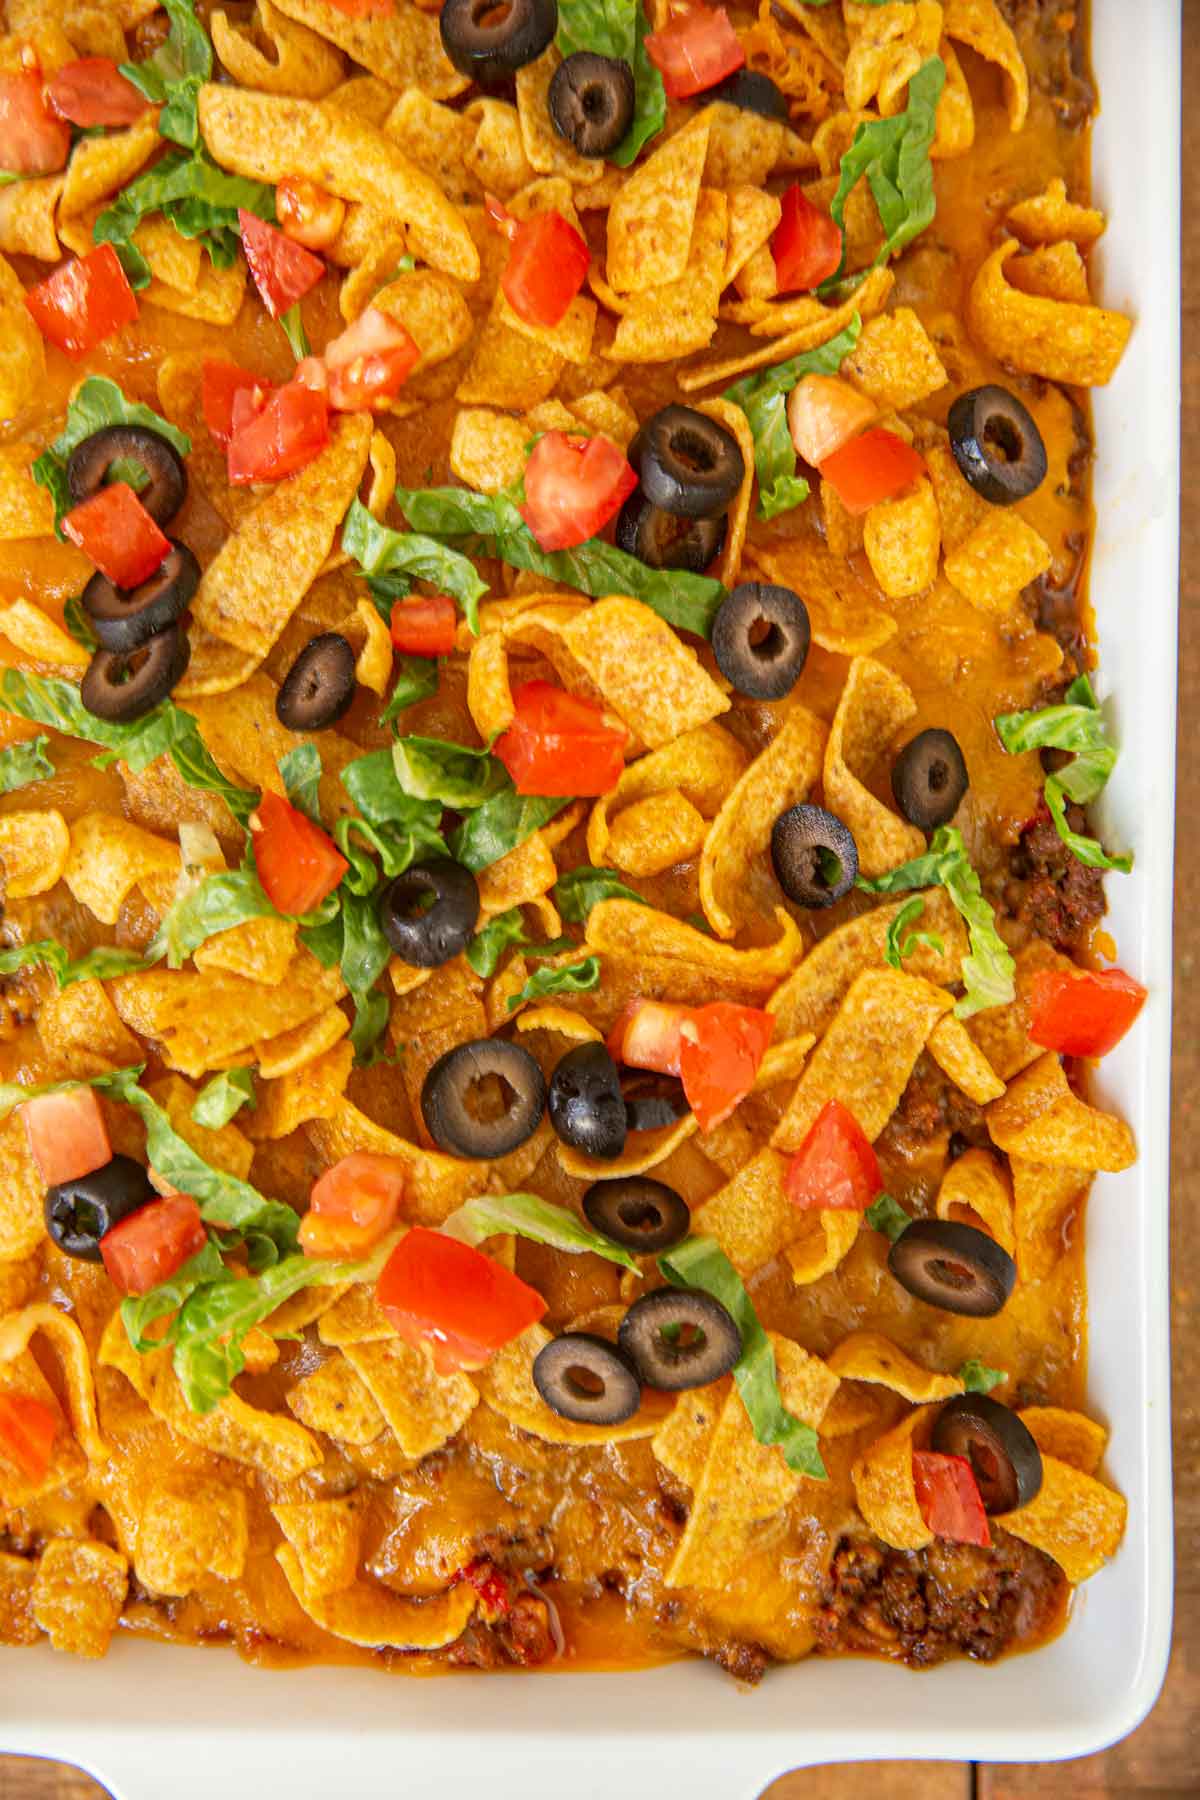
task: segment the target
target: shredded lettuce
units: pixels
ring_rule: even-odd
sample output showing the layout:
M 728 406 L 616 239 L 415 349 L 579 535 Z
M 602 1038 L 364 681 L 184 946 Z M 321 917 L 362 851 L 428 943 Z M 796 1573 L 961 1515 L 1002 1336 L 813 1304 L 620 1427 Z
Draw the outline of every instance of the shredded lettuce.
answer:
M 160 135 L 191 149 L 199 143 L 197 101 L 200 87 L 211 78 L 213 70 L 213 47 L 196 13 L 194 0 L 161 0 L 169 21 L 168 37 L 145 62 L 120 64 L 121 73 L 150 101 L 162 108 L 158 127 Z
M 256 1108 L 253 1069 L 247 1065 L 215 1073 L 201 1088 L 191 1109 L 191 1117 L 194 1123 L 206 1128 L 216 1130 L 229 1123 L 243 1107 Z
M 35 482 L 47 490 L 54 503 L 56 532 L 62 538 L 61 519 L 75 504 L 67 482 L 67 462 L 75 448 L 99 430 L 116 425 L 136 426 L 151 430 L 166 439 L 182 457 L 191 451 L 191 439 L 148 406 L 128 401 L 118 385 L 106 377 L 90 376 L 81 383 L 70 400 L 63 431 L 33 463 L 31 472 Z M 109 479 L 120 478 L 115 471 Z
M 424 579 L 455 599 L 462 608 L 472 633 L 479 634 L 478 602 L 489 590 L 468 556 L 439 542 L 437 538 L 414 531 L 401 532 L 379 523 L 357 498 L 348 509 L 342 535 L 342 549 L 353 558 L 373 584 L 396 574 L 406 578 Z
M 990 1367 L 977 1358 L 970 1358 L 961 1365 L 958 1371 L 959 1379 L 963 1380 L 965 1392 L 985 1394 L 1009 1379 L 1007 1371 Z
M 393 722 L 400 712 L 437 693 L 439 682 L 439 664 L 437 659 L 406 656 L 397 658 L 391 694 L 379 718 L 379 724 L 385 727 Z M 384 617 L 390 621 L 390 602 Z
M 679 1246 L 658 1256 L 658 1265 L 664 1276 L 676 1286 L 699 1289 L 715 1298 L 734 1318 L 742 1337 L 742 1351 L 732 1374 L 758 1442 L 778 1445 L 792 1471 L 816 1479 L 828 1479 L 821 1456 L 817 1430 L 798 1419 L 785 1407 L 780 1390 L 774 1351 L 739 1274 L 714 1239 L 694 1235 Z
M 555 902 L 563 919 L 572 923 L 584 923 L 593 906 L 606 899 L 620 898 L 646 905 L 650 904 L 641 895 L 623 883 L 615 870 L 587 865 L 578 865 L 558 878 L 553 890 Z
M 47 939 L 0 950 L 0 975 L 10 974 L 22 968 L 45 966 L 49 968 L 60 990 L 79 981 L 94 979 L 103 981 L 121 975 L 146 970 L 159 958 L 152 954 L 147 955 L 113 946 L 97 946 L 75 960 L 71 958 L 65 946 L 55 940 Z
M 496 1235 L 512 1234 L 572 1254 L 593 1253 L 634 1272 L 639 1267 L 633 1255 L 577 1219 L 573 1213 L 527 1192 L 495 1196 L 482 1196 L 468 1201 L 450 1215 L 439 1229 L 473 1247 Z
M 744 410 L 755 442 L 755 467 L 759 490 L 759 515 L 766 520 L 801 503 L 809 493 L 808 481 L 797 475 L 797 457 L 786 418 L 786 398 L 801 379 L 808 374 L 836 374 L 858 340 L 862 321 L 856 313 L 845 329 L 823 345 L 743 378 L 725 391 L 725 398 Z
M 532 974 L 518 993 L 508 998 L 507 1006 L 510 1013 L 523 1004 L 558 993 L 587 991 L 595 988 L 600 981 L 601 965 L 599 956 L 593 954 L 566 965 L 540 968 Z
M 840 180 L 829 211 L 844 234 L 844 207 L 851 192 L 865 176 L 875 202 L 886 239 L 870 267 L 876 268 L 898 253 L 934 220 L 936 196 L 930 152 L 936 133 L 936 112 L 947 74 L 943 60 L 935 56 L 923 65 L 909 80 L 907 109 L 892 117 L 860 123 L 850 147 L 841 158 Z M 824 295 L 838 285 L 844 265 L 844 261 L 819 291 Z M 867 270 L 850 277 L 851 284 L 859 285 Z
M 519 796 L 510 782 L 477 809 L 470 812 L 450 838 L 450 849 L 454 858 L 477 874 L 525 841 L 570 803 L 568 797 Z
M 867 1225 L 885 1235 L 894 1243 L 912 1221 L 911 1215 L 889 1194 L 883 1192 L 864 1213 L 864 1220 Z
M 983 895 L 979 878 L 968 857 L 959 829 L 942 825 L 934 834 L 927 853 L 872 881 L 859 877 L 857 887 L 872 893 L 892 893 L 942 885 L 967 926 L 971 953 L 963 959 L 962 971 L 965 993 L 954 1008 L 958 1017 L 967 1018 L 980 1011 L 1008 1003 L 1015 997 L 1015 963 L 996 927 L 994 911 Z
M 938 934 L 909 929 L 924 913 L 924 900 L 920 895 L 916 895 L 900 908 L 887 930 L 885 946 L 885 960 L 892 967 L 899 970 L 904 959 L 912 955 L 919 945 L 923 945 L 942 955 L 944 949 L 943 941 Z
M 1073 753 L 1073 761 L 1045 777 L 1044 798 L 1061 840 L 1079 861 L 1090 867 L 1128 873 L 1133 865 L 1132 853 L 1108 854 L 1097 839 L 1074 831 L 1067 818 L 1067 801 L 1085 806 L 1096 799 L 1106 786 L 1119 754 L 1108 740 L 1106 725 L 1087 674 L 1082 674 L 1071 683 L 1060 705 L 997 716 L 993 722 L 1005 749 L 1013 754 L 1050 748 Z
M 413 800 L 438 803 L 459 813 L 474 810 L 498 793 L 509 780 L 503 765 L 486 751 L 434 738 L 411 736 L 397 739 L 392 748 L 392 758 L 397 780 L 403 792 Z
M 280 758 L 278 764 L 280 774 L 283 779 L 288 800 L 318 826 L 322 824 L 319 799 L 319 786 L 323 771 L 321 755 L 316 745 L 311 743 L 301 743 Z
M 538 944 L 526 937 L 524 917 L 520 907 L 516 906 L 492 917 L 472 939 L 465 952 L 467 961 L 476 974 L 485 979 L 493 976 L 506 950 L 510 948 L 519 948 L 538 956 L 550 956 L 573 947 L 572 939 L 564 937 Z
M 40 734 L 32 740 L 13 745 L 0 753 L 0 793 L 10 793 L 53 777 L 56 771 L 47 751 L 49 740 L 45 734 Z

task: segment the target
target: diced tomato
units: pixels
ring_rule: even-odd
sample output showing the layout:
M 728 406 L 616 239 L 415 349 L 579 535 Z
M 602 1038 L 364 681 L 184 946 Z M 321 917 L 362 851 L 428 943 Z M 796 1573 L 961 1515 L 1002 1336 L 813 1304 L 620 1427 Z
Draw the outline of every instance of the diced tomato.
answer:
M 82 1085 L 63 1092 L 35 1097 L 20 1107 L 31 1156 L 46 1187 L 77 1179 L 106 1165 L 113 1155 L 100 1103 L 94 1088 Z
M 667 96 L 671 99 L 685 99 L 708 89 L 745 64 L 745 53 L 724 8 L 711 9 L 697 4 L 669 20 L 662 30 L 649 34 L 645 39 L 645 51 L 662 75 Z
M 235 395 L 235 429 L 228 446 L 227 461 L 230 484 L 239 485 L 278 481 L 305 466 L 317 456 L 329 441 L 329 420 L 326 396 L 295 380 L 272 392 L 265 406 L 237 429 L 237 412 L 251 404 L 243 399 L 244 389 Z
M 26 293 L 25 302 L 44 338 L 73 358 L 87 354 L 122 327 L 136 321 L 139 315 L 136 299 L 112 243 L 105 243 L 81 258 L 72 259 Z
M 328 375 L 330 407 L 340 411 L 369 410 L 383 405 L 395 396 L 421 359 L 420 349 L 403 325 L 371 305 L 357 320 L 327 346 L 323 358 Z
M 587 277 L 590 260 L 588 245 L 579 232 L 556 210 L 534 214 L 517 225 L 508 262 L 500 285 L 517 316 L 531 323 L 552 328 L 560 323 Z
M 839 377 L 812 374 L 804 377 L 790 393 L 787 408 L 788 426 L 797 455 L 814 469 L 863 430 L 877 414 L 875 404 Z
M 377 1285 L 378 1304 L 403 1338 L 413 1346 L 428 1345 L 439 1373 L 483 1366 L 494 1353 L 542 1317 L 547 1304 L 540 1294 L 492 1258 L 448 1235 L 418 1226 L 407 1233 L 390 1256 Z
M 843 233 L 830 214 L 810 201 L 797 182 L 783 194 L 781 219 L 771 238 L 771 247 L 776 269 L 777 288 L 780 294 L 812 291 L 837 272 L 843 256 Z
M 625 727 L 607 719 L 599 706 L 539 679 L 522 685 L 513 695 L 514 715 L 510 728 L 497 740 L 493 751 L 508 771 L 520 795 L 594 797 L 614 788 L 624 768 L 624 748 L 629 737 Z
M 453 600 L 444 595 L 422 596 L 413 595 L 397 600 L 393 606 L 390 619 L 390 628 L 393 645 L 399 653 L 424 657 L 434 657 L 450 653 L 454 648 L 457 625 L 457 612 Z
M 263 410 L 274 390 L 273 384 L 234 363 L 206 357 L 203 367 L 201 394 L 203 415 L 208 429 L 217 442 L 226 448 L 234 433 L 234 403 L 238 395 L 244 392 L 253 396 L 252 414 Z
M 310 355 L 303 358 L 297 363 L 293 375 L 293 380 L 317 393 L 327 396 L 329 388 L 329 374 L 323 358 L 315 355 Z
M 341 199 L 316 183 L 301 177 L 287 177 L 281 180 L 276 189 L 275 203 L 279 225 L 287 237 L 308 249 L 317 252 L 329 249 L 338 236 L 345 218 L 345 204 Z
M 628 1003 L 608 1034 L 607 1047 L 614 1060 L 627 1066 L 677 1076 L 681 1074 L 683 1026 L 693 1014 L 688 1006 L 642 999 Z
M 128 1295 L 144 1294 L 176 1272 L 179 1267 L 206 1246 L 206 1233 L 196 1200 L 187 1195 L 175 1195 L 147 1203 L 115 1226 L 99 1240 L 104 1266 L 117 1290 Z
M 1147 996 L 1147 989 L 1120 969 L 1102 971 L 1076 970 L 1041 970 L 1033 975 L 1030 990 L 1030 1039 L 1048 1050 L 1079 1057 L 1096 1058 L 1104 1056 L 1118 1043 L 1138 1017 Z
M 774 1015 L 748 1006 L 724 1002 L 715 1002 L 693 1009 L 681 1027 L 680 1071 L 686 1096 L 701 1131 L 708 1131 L 727 1118 L 752 1088 L 774 1028 Z
M 121 73 L 116 63 L 108 57 L 96 56 L 84 58 L 66 65 L 46 84 L 45 95 L 50 110 L 60 118 L 84 129 L 106 126 L 117 127 L 133 124 L 146 110 L 149 102 Z
M 404 1165 L 395 1157 L 360 1151 L 346 1156 L 320 1177 L 311 1190 L 309 1208 L 300 1225 L 299 1240 L 302 1251 L 313 1258 L 360 1258 L 394 1226 L 404 1190 Z
M 47 1472 L 60 1418 L 47 1404 L 33 1396 L 0 1391 L 0 1452 L 32 1483 L 39 1483 Z
M 94 496 L 64 515 L 62 522 L 63 531 L 119 589 L 133 589 L 153 574 L 170 551 L 170 542 L 127 483 L 115 482 L 100 489 Z
M 70 151 L 71 135 L 69 127 L 46 108 L 40 75 L 32 70 L 0 75 L 0 169 L 21 176 L 36 176 L 54 173 L 65 166 Z
M 915 1450 L 912 1457 L 914 1484 L 919 1508 L 928 1527 L 937 1538 L 989 1548 L 991 1539 L 984 1506 L 969 1460 L 960 1456 Z
M 785 1190 L 792 1203 L 801 1209 L 867 1210 L 882 1190 L 882 1180 L 876 1155 L 853 1113 L 841 1102 L 833 1098 L 825 1103 L 801 1146 L 790 1161 L 785 1178 Z
M 525 503 L 519 510 L 542 549 L 548 552 L 575 546 L 596 535 L 616 513 L 637 484 L 637 476 L 618 447 L 604 436 L 585 438 L 555 430 L 545 433 L 536 443 L 525 470 Z
M 272 317 L 279 318 L 316 286 L 327 270 L 324 261 L 271 225 L 244 209 L 239 209 L 239 223 L 245 257 L 260 297 Z
M 866 512 L 876 503 L 891 498 L 913 483 L 926 469 L 921 455 L 894 433 L 880 427 L 872 427 L 823 460 L 819 466 L 822 476 L 828 478 L 847 510 L 856 515 Z
M 281 914 L 300 915 L 310 912 L 337 887 L 349 866 L 327 834 L 303 813 L 272 791 L 264 791 L 254 817 L 253 851 L 259 879 L 271 903 Z

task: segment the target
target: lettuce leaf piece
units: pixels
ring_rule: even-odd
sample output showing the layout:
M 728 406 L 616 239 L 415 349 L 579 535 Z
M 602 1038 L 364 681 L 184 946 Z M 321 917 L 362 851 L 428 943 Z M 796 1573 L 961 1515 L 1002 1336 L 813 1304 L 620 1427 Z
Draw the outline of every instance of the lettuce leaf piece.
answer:
M 888 928 L 885 945 L 885 962 L 899 971 L 903 959 L 911 956 L 918 945 L 923 945 L 942 955 L 945 947 L 939 934 L 908 929 L 924 913 L 924 899 L 919 895 L 915 895 L 901 907 Z
M 261 1234 L 271 1238 L 281 1253 L 295 1250 L 300 1217 L 289 1206 L 268 1199 L 247 1182 L 209 1165 L 173 1127 L 167 1114 L 138 1083 L 138 1069 L 127 1069 L 93 1078 L 90 1084 L 108 1097 L 133 1107 L 145 1124 L 147 1161 L 164 1180 L 197 1200 L 204 1222 L 221 1228 Z
M 529 1193 L 519 1192 L 505 1195 L 485 1195 L 466 1202 L 446 1219 L 440 1229 L 446 1234 L 474 1247 L 496 1235 L 513 1234 L 570 1254 L 592 1253 L 636 1273 L 638 1261 L 626 1250 L 579 1220 L 572 1212 Z
M 177 1314 L 187 1298 L 203 1284 L 224 1279 L 227 1273 L 219 1245 L 211 1236 L 204 1248 L 189 1259 L 169 1278 L 142 1295 L 125 1297 L 120 1308 L 122 1322 L 132 1347 L 142 1355 L 174 1342 L 177 1328 Z M 151 1328 L 164 1319 L 171 1319 L 170 1324 L 160 1333 L 151 1334 Z
M 1013 1000 L 1015 964 L 996 927 L 994 911 L 983 895 L 979 878 L 968 857 L 959 829 L 942 825 L 934 834 L 927 853 L 872 881 L 860 877 L 856 885 L 865 892 L 892 893 L 942 885 L 967 925 L 971 952 L 962 962 L 962 971 L 965 993 L 954 1009 L 960 1019 Z
M 495 556 L 512 567 L 524 569 L 597 598 L 617 593 L 638 598 L 674 627 L 706 638 L 726 592 L 720 583 L 708 577 L 677 570 L 654 570 L 597 537 L 573 548 L 550 553 L 541 550 L 509 494 L 483 495 L 464 489 L 450 487 L 437 489 L 397 489 L 397 501 L 413 530 L 451 541 L 471 553 Z
M 658 1256 L 658 1266 L 663 1275 L 676 1286 L 699 1289 L 715 1298 L 733 1317 L 742 1336 L 742 1352 L 732 1374 L 758 1442 L 779 1445 L 791 1470 L 815 1479 L 827 1479 L 816 1430 L 791 1414 L 782 1401 L 774 1352 L 741 1277 L 714 1239 L 694 1235 L 679 1246 Z
M 148 406 L 128 401 L 118 385 L 106 377 L 89 376 L 78 387 L 69 403 L 63 431 L 34 462 L 31 471 L 34 481 L 49 492 L 54 503 L 56 533 L 62 539 L 61 519 L 75 505 L 67 481 L 67 464 L 72 451 L 95 432 L 114 425 L 130 425 L 150 429 L 167 439 L 181 456 L 187 457 L 191 449 L 191 439 Z
M 662 130 L 666 120 L 666 97 L 662 76 L 645 51 L 644 42 L 649 26 L 641 0 L 559 0 L 556 46 L 564 58 L 578 51 L 588 51 L 627 62 L 634 73 L 635 97 L 633 116 L 626 134 L 607 159 L 618 166 L 628 167 L 650 139 Z
M 836 374 L 860 336 L 861 320 L 856 313 L 846 328 L 822 346 L 800 353 L 780 364 L 753 373 L 726 389 L 724 397 L 744 410 L 755 442 L 755 468 L 759 489 L 759 516 L 766 520 L 803 502 L 810 490 L 806 479 L 797 475 L 797 457 L 786 418 L 786 397 L 806 374 Z
M 199 88 L 213 76 L 213 52 L 211 42 L 195 11 L 194 0 L 161 0 L 169 20 L 168 38 L 145 62 L 120 64 L 121 73 L 151 102 L 162 107 L 158 127 L 160 135 L 187 147 L 195 147 L 199 141 L 197 103 Z
M 400 712 L 437 693 L 439 681 L 439 659 L 404 656 L 396 659 L 392 690 L 385 707 L 379 718 L 379 724 L 385 727 L 393 722 Z M 386 617 L 390 619 L 390 603 Z
M 461 813 L 476 809 L 499 792 L 509 780 L 505 767 L 485 749 L 478 749 L 434 738 L 411 736 L 396 739 L 391 752 L 397 780 L 406 796 L 419 801 L 435 803 Z
M 77 959 L 71 959 L 65 946 L 55 940 L 48 939 L 0 950 L 0 975 L 10 974 L 20 969 L 45 965 L 50 969 L 60 990 L 81 980 L 97 979 L 103 981 L 119 975 L 141 971 L 152 967 L 159 957 L 107 945 L 97 946 Z
M 451 855 L 476 874 L 525 841 L 570 803 L 569 797 L 519 796 L 510 782 L 465 818 L 449 840 Z
M 375 991 L 376 984 L 386 969 L 392 953 L 378 920 L 378 902 L 374 895 L 361 896 L 346 891 L 343 897 L 341 910 L 342 938 L 340 957 L 341 972 L 354 1005 L 355 1016 L 349 1036 L 358 1061 L 364 1061 L 374 1049 L 387 1024 L 389 1011 L 387 995 Z
M 567 965 L 540 968 L 533 973 L 518 993 L 508 998 L 507 1008 L 510 1013 L 523 1003 L 531 1002 L 558 993 L 582 992 L 593 989 L 598 985 L 601 974 L 600 956 L 592 954 Z
M 280 316 L 279 321 L 297 364 L 311 354 L 311 348 L 303 321 L 299 301 Z
M 321 753 L 313 743 L 302 743 L 286 753 L 278 762 L 280 774 L 284 782 L 288 800 L 318 826 L 322 824 L 319 801 L 319 785 L 323 772 Z
M 894 1243 L 912 1221 L 912 1217 L 890 1194 L 882 1193 L 864 1213 L 864 1221 L 871 1228 L 884 1234 Z
M 216 1130 L 229 1123 L 244 1106 L 256 1110 L 256 1101 L 252 1067 L 244 1066 L 215 1073 L 202 1087 L 191 1109 L 192 1120 L 200 1126 Z
M 69 635 L 90 653 L 95 651 L 100 645 L 80 596 L 76 595 L 68 598 L 64 604 L 64 625 Z
M 104 746 L 103 754 L 94 759 L 96 767 L 106 768 L 119 759 L 138 774 L 159 756 L 168 754 L 185 784 L 220 795 L 237 821 L 245 827 L 260 797 L 257 790 L 241 788 L 224 777 L 204 743 L 195 717 L 167 700 L 137 720 L 123 723 L 100 720 L 82 705 L 77 686 L 62 680 L 28 674 L 12 667 L 0 671 L 0 707 L 65 734 Z
M 416 831 L 431 830 L 436 833 L 442 810 L 440 803 L 420 799 L 406 792 L 398 777 L 396 761 L 390 749 L 382 749 L 354 759 L 341 772 L 340 781 L 363 818 L 376 825 L 396 824 L 410 827 Z M 422 744 L 432 740 L 417 739 L 412 741 Z
M 431 582 L 442 592 L 454 598 L 461 607 L 472 632 L 479 635 L 478 601 L 489 590 L 468 556 L 418 531 L 401 532 L 380 524 L 357 498 L 347 512 L 342 535 L 342 549 L 357 562 L 365 575 L 372 581 L 395 574 Z
M 518 906 L 493 917 L 472 939 L 465 953 L 468 963 L 475 973 L 486 979 L 494 974 L 505 951 L 511 947 L 519 948 L 533 957 L 549 957 L 574 947 L 573 940 L 565 936 L 539 944 L 526 937 L 522 909 Z
M 97 219 L 92 233 L 97 243 L 111 242 L 118 251 L 133 286 L 144 287 L 150 280 L 150 269 L 131 240 L 142 219 L 160 211 L 182 237 L 201 240 L 215 268 L 231 268 L 241 250 L 239 210 L 250 212 L 272 224 L 276 218 L 273 188 L 220 169 L 203 151 L 172 150 L 128 184 Z
M 932 222 L 936 211 L 936 196 L 930 152 L 936 132 L 936 111 L 946 79 L 945 63 L 937 55 L 924 64 L 909 81 L 906 110 L 892 117 L 862 122 L 841 161 L 839 185 L 830 206 L 831 216 L 843 230 L 845 205 L 850 193 L 865 176 L 877 207 L 885 239 L 870 268 L 876 268 L 901 251 Z M 844 252 L 838 271 L 817 290 L 823 296 L 838 287 L 844 266 Z M 854 287 L 861 283 L 867 269 L 849 278 Z
M 1008 1379 L 1008 1372 L 990 1367 L 977 1358 L 970 1358 L 963 1363 L 957 1372 L 959 1379 L 963 1381 L 966 1392 L 985 1394 Z
M 13 745 L 0 753 L 0 793 L 10 793 L 53 777 L 56 771 L 47 751 L 49 740 L 45 734 L 39 734 L 34 739 Z
M 555 903 L 563 919 L 572 923 L 584 923 L 593 906 L 605 899 L 620 898 L 647 905 L 645 898 L 623 883 L 616 870 L 598 866 L 578 865 L 558 878 L 553 890 Z
M 1108 739 L 1106 724 L 1087 675 L 1082 673 L 1069 685 L 1062 703 L 1049 707 L 997 716 L 993 723 L 1006 751 L 1014 754 L 1047 748 L 1073 753 L 1073 761 L 1045 777 L 1044 797 L 1060 838 L 1077 859 L 1090 867 L 1129 873 L 1133 865 L 1132 853 L 1109 854 L 1097 839 L 1074 831 L 1067 818 L 1067 801 L 1086 806 L 1101 794 L 1116 764 L 1118 752 Z
M 154 960 L 165 957 L 169 968 L 176 969 L 212 936 L 256 918 L 280 916 L 260 884 L 253 862 L 250 857 L 241 869 L 216 872 L 205 876 L 171 904 L 163 916 L 147 953 Z

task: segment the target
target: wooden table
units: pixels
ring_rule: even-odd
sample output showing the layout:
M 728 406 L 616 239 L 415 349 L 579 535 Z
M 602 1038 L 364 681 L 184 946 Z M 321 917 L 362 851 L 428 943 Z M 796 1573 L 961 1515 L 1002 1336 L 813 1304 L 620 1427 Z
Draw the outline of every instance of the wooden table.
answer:
M 1177 1577 L 1173 1656 L 1162 1698 L 1144 1726 L 1104 1754 L 1067 1764 L 993 1765 L 906 1763 L 827 1767 L 794 1773 L 775 1783 L 762 1800 L 856 1800 L 869 1790 L 891 1800 L 1028 1800 L 1031 1796 L 1070 1795 L 1072 1800 L 1195 1800 L 1200 1791 L 1200 1401 L 1200 1129 L 1200 1032 L 1195 1023 L 1199 1005 L 1200 921 L 1193 899 L 1200 886 L 1200 756 L 1186 727 L 1181 733 L 1178 773 L 1178 845 L 1175 946 L 1176 985 L 1173 1073 L 1172 1286 Z M 1188 505 L 1189 483 L 1200 460 L 1200 115 L 1184 106 L 1184 325 L 1183 446 L 1184 492 L 1180 692 L 1194 701 L 1200 696 L 1200 511 Z M 62 1765 L 0 1756 L 0 1800 L 104 1800 L 104 1791 L 91 1779 Z M 1185 6 L 1184 96 L 1200 90 L 1200 3 Z

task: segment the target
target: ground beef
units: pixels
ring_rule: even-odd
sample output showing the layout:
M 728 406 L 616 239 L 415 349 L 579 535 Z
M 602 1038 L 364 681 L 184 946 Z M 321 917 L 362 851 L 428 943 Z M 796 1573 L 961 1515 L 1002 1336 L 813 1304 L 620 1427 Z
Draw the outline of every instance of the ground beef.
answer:
M 931 1057 L 924 1053 L 918 1060 L 897 1108 L 896 1124 L 911 1138 L 926 1142 L 946 1131 L 965 1140 L 969 1144 L 985 1145 L 990 1141 L 982 1109 L 956 1086 Z
M 1086 928 L 1105 913 L 1102 871 L 1084 866 L 1064 844 L 1045 806 L 1024 830 L 1012 854 L 1011 877 L 1004 894 L 1010 913 L 1024 922 L 1028 930 L 1063 950 L 1073 950 Z M 1088 830 L 1084 810 L 1068 803 L 1066 820 L 1077 833 Z
M 1048 96 L 1065 127 L 1074 131 L 1084 124 L 1096 110 L 1096 89 L 1088 61 L 1086 47 L 1086 9 L 1082 4 L 1069 7 L 1061 0 L 1000 0 L 1000 9 L 1017 34 L 1033 86 Z
M 825 1653 L 872 1652 L 897 1658 L 913 1666 L 930 1666 L 958 1653 L 989 1662 L 1020 1641 L 1038 1639 L 1048 1631 L 1061 1612 L 1067 1588 L 1061 1571 L 1046 1555 L 996 1529 L 991 1551 L 940 1541 L 919 1552 L 896 1552 L 871 1541 L 842 1540 L 834 1556 L 818 1625 L 818 1650 Z
M 720 1667 L 737 1680 L 749 1685 L 757 1685 L 761 1680 L 771 1660 L 768 1652 L 761 1645 L 731 1640 L 715 1649 L 711 1654 Z

